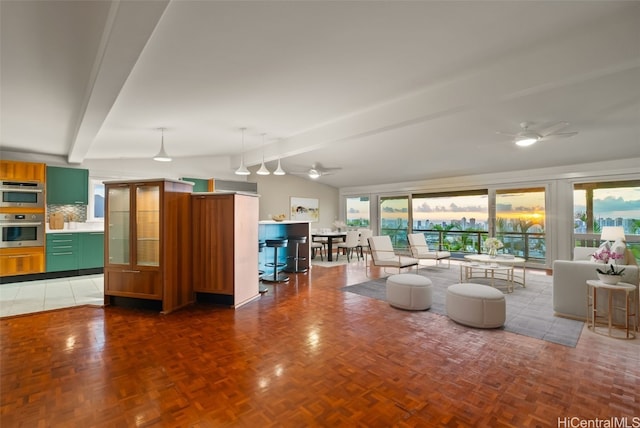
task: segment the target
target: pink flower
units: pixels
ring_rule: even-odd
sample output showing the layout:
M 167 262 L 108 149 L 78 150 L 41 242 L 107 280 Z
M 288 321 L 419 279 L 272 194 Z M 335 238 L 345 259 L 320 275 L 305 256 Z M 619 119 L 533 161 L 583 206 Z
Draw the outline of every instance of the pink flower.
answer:
M 597 252 L 591 255 L 596 260 L 600 260 L 604 262 L 605 264 L 609 262 L 609 260 L 616 260 L 623 259 L 624 255 L 605 249 L 602 250 Z
M 624 257 L 624 255 L 623 254 L 619 254 L 615 252 L 610 252 L 609 254 L 609 258 L 614 260 L 619 259 L 623 259 Z

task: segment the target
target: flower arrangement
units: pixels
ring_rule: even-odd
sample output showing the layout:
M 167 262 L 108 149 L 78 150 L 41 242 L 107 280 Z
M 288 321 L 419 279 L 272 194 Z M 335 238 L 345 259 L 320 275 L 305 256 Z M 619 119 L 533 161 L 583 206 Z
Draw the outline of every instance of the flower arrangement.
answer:
M 484 246 L 487 250 L 490 257 L 495 258 L 498 249 L 503 248 L 503 243 L 498 239 L 494 237 L 490 237 L 485 240 L 484 245 Z
M 337 221 L 334 221 L 333 226 L 339 231 L 343 230 L 341 229 L 346 229 L 347 226 L 346 226 L 345 222 L 339 220 L 335 220 Z
M 503 248 L 504 244 L 498 239 L 494 237 L 489 237 L 491 238 L 487 238 L 484 242 L 484 247 L 488 250 L 496 250 L 502 248 Z
M 596 262 L 601 263 L 608 264 L 611 260 L 615 261 L 624 258 L 624 254 L 619 254 L 614 251 L 611 251 L 605 248 L 592 254 L 592 260 Z

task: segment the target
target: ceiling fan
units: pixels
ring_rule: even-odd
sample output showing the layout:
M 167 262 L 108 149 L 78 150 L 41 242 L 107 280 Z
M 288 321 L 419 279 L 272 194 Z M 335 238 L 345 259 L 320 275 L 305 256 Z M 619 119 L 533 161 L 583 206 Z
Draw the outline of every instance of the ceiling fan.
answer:
M 323 167 L 320 163 L 316 163 L 311 166 L 311 168 L 305 171 L 297 172 L 292 172 L 292 174 L 299 175 L 305 175 L 312 179 L 317 179 L 323 176 L 332 174 L 336 171 L 343 169 L 339 167 Z
M 564 138 L 571 137 L 577 134 L 579 132 L 559 132 L 569 126 L 569 122 L 563 121 L 559 121 L 541 129 L 532 129 L 531 127 L 534 123 L 526 122 L 520 123 L 521 131 L 515 134 L 498 131 L 495 133 L 512 137 L 515 144 L 524 147 L 529 146 L 537 142 L 549 140 L 557 138 Z

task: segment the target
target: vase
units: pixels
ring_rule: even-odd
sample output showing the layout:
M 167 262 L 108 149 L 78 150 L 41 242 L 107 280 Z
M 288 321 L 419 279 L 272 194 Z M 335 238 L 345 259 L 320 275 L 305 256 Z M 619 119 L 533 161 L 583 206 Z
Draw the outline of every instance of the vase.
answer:
M 498 251 L 494 248 L 490 248 L 488 251 L 488 253 L 489 257 L 493 259 L 496 258 L 497 252 Z
M 597 274 L 599 279 L 602 283 L 610 285 L 614 285 L 621 281 L 621 276 L 619 275 L 615 275 L 603 274 L 599 273 Z

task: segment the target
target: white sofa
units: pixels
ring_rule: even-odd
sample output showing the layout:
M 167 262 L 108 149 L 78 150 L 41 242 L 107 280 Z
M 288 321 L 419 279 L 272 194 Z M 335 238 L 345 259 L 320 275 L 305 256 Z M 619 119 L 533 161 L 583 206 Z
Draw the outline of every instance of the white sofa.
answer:
M 590 256 L 598 249 L 589 247 L 575 247 L 574 252 L 574 260 L 556 260 L 553 264 L 553 308 L 556 315 L 582 320 L 587 320 L 587 303 L 588 289 L 586 281 L 591 279 L 598 280 L 596 268 L 606 269 L 607 265 L 590 261 Z M 638 266 L 632 253 L 627 248 L 624 266 L 619 263 L 625 270 L 622 282 L 634 284 L 638 287 L 640 280 Z M 614 303 L 624 305 L 624 293 L 614 293 Z M 598 308 L 606 308 L 605 304 L 607 303 L 605 298 L 598 298 Z M 634 307 L 636 315 L 638 313 L 638 288 L 636 289 Z M 616 322 L 623 322 L 621 315 L 617 310 L 613 317 Z

